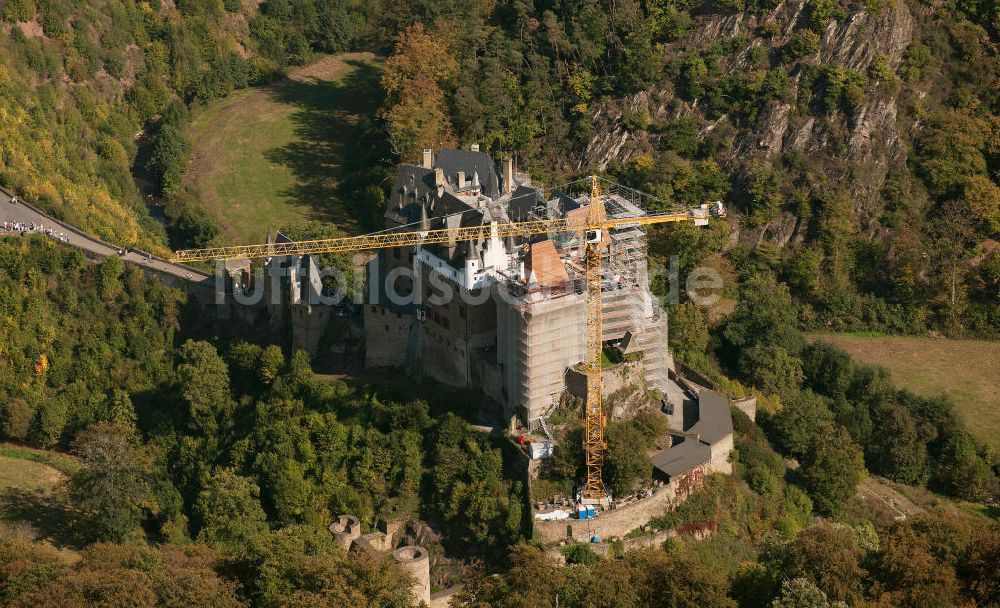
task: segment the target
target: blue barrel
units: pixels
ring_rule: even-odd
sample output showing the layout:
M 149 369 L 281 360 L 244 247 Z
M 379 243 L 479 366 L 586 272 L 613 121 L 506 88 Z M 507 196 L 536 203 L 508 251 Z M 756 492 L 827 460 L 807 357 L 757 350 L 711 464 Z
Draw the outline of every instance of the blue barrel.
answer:
M 600 541 L 599 536 L 594 535 L 591 540 L 593 542 L 591 543 L 598 544 Z

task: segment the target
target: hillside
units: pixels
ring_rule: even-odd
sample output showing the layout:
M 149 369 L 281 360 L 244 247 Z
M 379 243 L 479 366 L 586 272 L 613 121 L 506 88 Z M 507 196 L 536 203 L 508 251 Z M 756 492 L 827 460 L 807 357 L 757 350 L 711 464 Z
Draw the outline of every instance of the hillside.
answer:
M 341 199 L 341 180 L 352 180 L 342 159 L 358 151 L 352 144 L 363 139 L 381 100 L 376 62 L 369 52 L 324 57 L 304 67 L 291 70 L 287 79 L 269 86 L 244 90 L 195 110 L 186 136 L 192 143 L 192 158 L 182 182 L 194 195 L 208 215 L 220 226 L 223 236 L 236 242 L 259 242 L 267 230 L 310 221 L 331 222 L 344 232 L 357 233 L 364 221 L 357 213 L 357 206 Z
M 765 268 L 791 287 L 808 327 L 918 334 L 932 327 L 953 335 L 1000 336 L 1000 259 L 991 240 L 1000 235 L 1000 105 L 995 2 L 985 0 L 961 7 L 910 1 L 722 0 L 718 2 L 677 1 L 528 8 L 500 5 L 493 11 L 456 13 L 450 20 L 404 30 L 387 65 L 385 124 L 395 151 L 412 162 L 423 147 L 476 142 L 495 152 L 512 150 L 536 179 L 550 183 L 595 170 L 681 206 L 724 199 L 731 210 L 729 232 L 709 242 L 681 228 L 664 231 L 651 243 L 662 251 L 653 261 L 665 266 L 671 252 L 692 262 L 724 250 L 741 277 L 750 268 Z
M 70 455 L 6 443 L 0 443 L 0 538 L 10 535 L 28 536 L 43 540 L 47 547 L 54 550 L 59 546 L 59 555 L 72 560 L 76 555 L 71 547 L 78 547 L 75 541 L 79 538 L 74 527 L 75 516 L 64 492 L 64 485 L 69 475 L 79 470 L 79 462 Z
M 202 212 L 177 190 L 179 174 L 186 165 L 191 144 L 176 133 L 189 109 L 253 84 L 265 84 L 281 77 L 288 68 L 306 62 L 314 52 L 332 53 L 346 50 L 365 18 L 360 14 L 348 17 L 337 2 L 298 3 L 295 10 L 282 10 L 273 2 L 267 15 L 253 2 L 138 2 L 134 0 L 5 0 L 0 3 L 0 157 L 0 183 L 54 215 L 108 241 L 163 251 L 169 235 L 172 245 L 206 242 L 217 232 Z M 149 183 L 157 198 L 151 198 L 133 182 L 133 171 Z
M 37 449 L 0 446 L 0 524 L 0 553 L 0 603 L 50 582 L 59 572 L 17 586 L 18 568 L 8 569 L 9 536 L 30 538 L 95 555 L 103 542 L 165 545 L 211 545 L 215 554 L 238 563 L 241 601 L 270 607 L 299 587 L 320 593 L 330 581 L 314 585 L 292 579 L 306 561 L 328 569 L 334 578 L 364 574 L 366 566 L 350 564 L 326 528 L 336 515 L 352 512 L 371 528 L 379 520 L 409 525 L 438 561 L 496 559 L 525 534 L 520 481 L 511 475 L 498 441 L 470 428 L 456 413 L 468 406 L 449 391 L 428 391 L 428 402 L 406 390 L 398 401 L 387 399 L 380 385 L 356 387 L 315 379 L 305 352 L 285 353 L 278 345 L 199 340 L 199 310 L 189 305 L 184 292 L 160 284 L 113 256 L 94 266 L 73 248 L 36 236 L 4 236 L 0 241 L 0 303 L 5 330 L 0 336 L 0 438 Z M 356 592 L 366 598 L 405 589 L 392 566 L 372 561 L 370 574 L 380 585 Z M 277 561 L 289 570 L 264 577 L 242 558 L 251 550 L 255 564 Z M 361 598 L 349 598 L 331 605 L 364 605 Z M 70 451 L 76 460 L 55 455 Z M 387 605 L 409 606 L 406 600 Z
M 598 106 L 596 135 L 585 151 L 583 166 L 627 165 L 642 157 L 671 146 L 671 135 L 656 128 L 682 119 L 695 120 L 701 136 L 714 139 L 726 147 L 716 158 L 731 173 L 740 174 L 756 163 L 774 164 L 780 175 L 807 168 L 806 184 L 778 178 L 784 188 L 779 205 L 790 217 L 770 217 L 750 212 L 738 224 L 740 242 L 755 243 L 764 237 L 782 244 L 804 240 L 810 218 L 795 214 L 794 200 L 816 190 L 848 194 L 856 203 L 856 221 L 867 231 L 877 231 L 884 209 L 880 196 L 889 172 L 905 171 L 915 119 L 911 105 L 914 98 L 926 98 L 936 79 L 908 73 L 912 43 L 920 40 L 919 17 L 931 18 L 927 11 L 898 2 L 841 5 L 821 19 L 814 5 L 803 0 L 786 0 L 767 10 L 709 12 L 695 16 L 689 33 L 664 45 L 670 79 L 660 80 L 647 90 Z M 629 116 L 642 116 L 647 126 L 638 125 Z M 693 57 L 700 53 L 707 58 L 700 63 Z M 930 98 L 926 103 L 940 103 L 941 98 Z M 778 209 L 758 209 L 773 213 Z
M 627 2 L 550 7 L 501 2 L 446 9 L 436 1 L 349 5 L 338 0 L 264 3 L 219 2 L 146 4 L 128 1 L 7 0 L 0 13 L 0 106 L 7 117 L 0 133 L 0 180 L 46 209 L 108 240 L 178 248 L 261 234 L 266 217 L 330 218 L 352 230 L 377 228 L 389 170 L 398 159 L 414 160 L 420 148 L 475 143 L 497 155 L 512 152 L 539 182 L 558 183 L 569 175 L 597 170 L 683 206 L 723 198 L 732 210 L 729 234 L 714 242 L 693 243 L 683 230 L 663 230 L 655 262 L 665 264 L 668 249 L 692 259 L 724 249 L 740 275 L 749 266 L 765 266 L 792 289 L 808 327 L 912 334 L 934 329 L 953 335 L 1000 336 L 1000 254 L 991 245 L 1000 235 L 1000 133 L 995 0 L 978 0 L 959 7 L 908 0 L 751 0 Z M 266 139 L 275 139 L 271 160 L 252 162 L 212 152 L 210 118 L 234 91 L 278 81 L 297 65 L 354 47 L 392 53 L 382 95 L 369 88 L 341 96 L 373 120 L 360 122 L 361 138 L 298 102 L 296 134 L 307 146 L 292 146 L 284 108 L 262 106 L 259 119 L 275 121 L 251 133 L 266 154 Z M 128 168 L 150 183 L 155 198 L 141 196 Z M 263 214 L 242 206 L 257 201 L 275 209 Z M 203 121 L 189 131 L 192 113 Z M 350 140 L 351 155 L 336 149 Z
M 995 29 L 972 13 L 953 13 L 945 6 L 906 2 L 827 3 L 786 0 L 775 5 L 747 3 L 745 9 L 691 6 L 689 26 L 664 41 L 664 74 L 651 75 L 651 85 L 631 95 L 603 99 L 589 106 L 595 127 L 577 166 L 605 168 L 641 187 L 684 201 L 725 197 L 738 216 L 732 222 L 727 248 L 732 259 L 771 268 L 810 309 L 804 320 L 818 327 L 910 333 L 932 327 L 956 335 L 1000 337 L 998 258 L 988 247 L 1000 228 L 1000 102 L 994 84 L 998 76 Z

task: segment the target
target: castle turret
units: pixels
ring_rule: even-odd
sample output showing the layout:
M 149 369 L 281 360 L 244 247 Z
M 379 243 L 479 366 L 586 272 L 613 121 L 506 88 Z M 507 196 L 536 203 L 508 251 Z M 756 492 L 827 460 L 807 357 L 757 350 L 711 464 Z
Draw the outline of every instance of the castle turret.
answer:
M 354 515 L 339 515 L 337 520 L 331 524 L 328 528 L 337 543 L 346 550 L 350 550 L 353 541 L 360 537 L 361 528 L 360 521 Z
M 414 579 L 411 588 L 411 594 L 415 601 L 430 605 L 430 589 L 429 556 L 427 552 L 423 547 L 411 545 L 399 548 L 393 552 L 392 556 L 402 569 Z

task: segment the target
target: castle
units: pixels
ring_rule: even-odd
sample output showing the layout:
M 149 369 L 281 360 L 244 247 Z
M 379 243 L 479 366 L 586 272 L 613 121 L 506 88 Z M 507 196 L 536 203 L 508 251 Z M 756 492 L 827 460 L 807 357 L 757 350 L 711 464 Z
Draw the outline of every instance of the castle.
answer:
M 583 233 L 568 231 L 518 239 L 492 237 L 470 241 L 381 250 L 368 266 L 369 287 L 363 314 L 366 348 L 365 365 L 401 367 L 414 377 L 427 377 L 452 387 L 476 387 L 505 408 L 504 416 L 516 416 L 521 424 L 532 428 L 555 406 L 566 387 L 567 370 L 584 360 L 585 311 L 584 304 Z M 528 175 L 515 170 L 512 159 L 505 159 L 499 173 L 492 157 L 475 146 L 468 150 L 424 151 L 422 164 L 402 164 L 398 169 L 385 216 L 385 229 L 421 231 L 586 215 L 589 202 L 589 184 L 579 191 L 546 191 L 533 185 Z M 622 224 L 603 235 L 603 341 L 620 347 L 640 362 L 645 385 L 665 391 L 672 360 L 667 349 L 667 318 L 649 289 L 645 234 L 638 224 Z M 603 212 L 612 219 L 643 216 L 643 194 L 617 185 L 602 194 Z

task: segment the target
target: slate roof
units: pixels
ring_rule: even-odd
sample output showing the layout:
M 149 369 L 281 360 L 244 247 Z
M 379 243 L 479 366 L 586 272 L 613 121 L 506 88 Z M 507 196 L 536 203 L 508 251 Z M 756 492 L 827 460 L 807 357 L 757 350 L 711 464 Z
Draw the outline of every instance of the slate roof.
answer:
M 474 174 L 478 174 L 482 194 L 494 199 L 499 197 L 499 182 L 494 162 L 489 154 L 481 151 L 444 149 L 439 151 L 434 166 L 443 169 L 447 180 L 453 183 L 457 174 L 460 170 L 465 173 L 466 179 L 471 180 Z
M 420 205 L 429 201 L 435 189 L 434 184 L 434 171 L 416 165 L 404 164 L 398 168 L 385 217 L 388 226 L 409 224 L 420 221 Z
M 654 467 L 672 479 L 710 461 L 711 457 L 710 447 L 702 442 L 691 439 L 687 439 L 681 443 L 666 450 L 660 451 L 650 459 Z
M 631 330 L 627 330 L 619 343 L 618 348 L 623 354 L 630 354 L 636 352 L 642 352 L 637 340 Z
M 559 210 L 565 213 L 581 207 L 582 205 L 575 199 L 559 190 L 556 190 L 552 193 L 555 198 L 559 207 Z
M 541 193 L 538 189 L 526 186 L 518 186 L 513 192 L 507 207 L 507 211 L 511 221 L 524 221 L 528 220 L 528 215 L 540 205 L 544 210 L 545 202 Z
M 698 422 L 688 429 L 687 432 L 698 434 L 701 441 L 712 445 L 733 432 L 733 427 L 728 398 L 713 390 L 705 389 L 698 394 L 698 409 L 699 417 Z
M 434 218 L 462 212 L 474 207 L 456 197 L 454 193 L 457 173 L 462 170 L 470 183 L 475 173 L 479 175 L 481 193 L 494 199 L 499 197 L 498 179 L 491 157 L 486 153 L 467 150 L 441 150 L 432 169 L 412 164 L 403 164 L 398 167 L 385 217 L 388 227 L 417 223 L 421 218 L 421 206 L 428 206 L 427 215 L 435 226 Z M 445 191 L 439 198 L 435 182 L 435 168 L 441 168 L 446 182 Z
M 418 229 L 423 217 L 428 217 L 427 228 L 434 229 L 463 226 L 483 225 L 483 213 L 455 194 L 453 184 L 446 184 L 440 195 L 435 184 L 435 170 L 411 164 L 403 164 L 398 169 L 385 215 L 387 227 L 413 225 L 411 229 Z M 450 263 L 454 268 L 463 268 L 464 257 L 468 250 L 467 246 L 457 247 L 452 243 L 425 246 L 434 254 Z M 447 171 L 443 169 L 447 181 Z
M 728 399 L 723 394 L 705 388 L 698 394 L 698 421 L 685 431 L 689 433 L 696 434 L 698 438 L 689 437 L 679 444 L 655 454 L 651 459 L 653 467 L 672 478 L 691 470 L 700 465 L 707 463 L 711 460 L 711 446 L 732 433 L 733 428 Z

